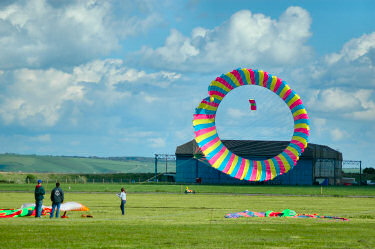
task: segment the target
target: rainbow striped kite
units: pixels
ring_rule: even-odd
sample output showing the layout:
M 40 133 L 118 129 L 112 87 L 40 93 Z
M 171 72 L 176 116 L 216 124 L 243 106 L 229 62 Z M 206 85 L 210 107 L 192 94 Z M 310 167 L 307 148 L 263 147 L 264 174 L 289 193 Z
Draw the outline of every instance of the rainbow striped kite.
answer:
M 202 100 L 195 110 L 193 117 L 193 125 L 195 132 L 195 139 L 202 152 L 212 167 L 237 179 L 249 181 L 267 181 L 272 179 L 287 172 L 295 166 L 301 154 L 307 146 L 309 133 L 309 119 L 303 103 L 298 94 L 291 89 L 283 80 L 264 71 L 244 68 L 240 68 L 222 75 L 211 82 L 208 89 L 208 96 Z M 279 154 L 272 158 L 264 160 L 250 160 L 237 155 L 227 149 L 220 139 L 216 129 L 216 112 L 221 102 L 228 93 L 234 89 L 247 85 L 257 85 L 269 90 L 278 96 L 283 100 L 290 110 L 294 120 L 294 133 L 288 146 Z

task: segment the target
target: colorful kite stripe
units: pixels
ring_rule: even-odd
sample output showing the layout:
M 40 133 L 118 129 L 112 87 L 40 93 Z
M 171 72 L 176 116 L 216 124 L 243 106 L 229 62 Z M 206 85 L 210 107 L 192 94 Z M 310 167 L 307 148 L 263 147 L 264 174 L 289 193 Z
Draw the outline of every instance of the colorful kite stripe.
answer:
M 209 96 L 202 100 L 196 109 L 194 115 L 193 124 L 195 131 L 195 139 L 211 166 L 237 179 L 251 181 L 266 181 L 271 180 L 277 176 L 285 173 L 295 166 L 301 154 L 307 146 L 309 133 L 309 121 L 307 113 L 299 96 L 281 79 L 266 72 L 244 68 L 235 70 L 219 77 L 212 81 L 208 89 Z M 270 159 L 260 161 L 248 160 L 234 154 L 226 148 L 218 136 L 215 123 L 216 112 L 223 98 L 232 90 L 243 85 L 258 85 L 266 88 L 278 95 L 288 106 L 293 116 L 294 122 L 294 133 L 290 143 L 285 150 L 278 155 Z M 255 100 L 253 100 L 254 107 L 256 108 Z M 249 100 L 251 105 L 253 103 Z

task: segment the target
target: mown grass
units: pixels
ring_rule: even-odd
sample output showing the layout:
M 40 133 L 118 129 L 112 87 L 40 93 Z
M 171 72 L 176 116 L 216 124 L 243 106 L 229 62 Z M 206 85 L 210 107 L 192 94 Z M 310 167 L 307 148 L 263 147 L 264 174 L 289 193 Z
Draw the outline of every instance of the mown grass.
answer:
M 94 218 L 80 218 L 81 212 L 70 212 L 68 219 L 50 219 L 45 217 L 40 220 L 30 217 L 7 219 L 0 219 L 1 234 L 0 239 L 1 248 L 375 248 L 375 198 L 350 198 L 291 196 L 257 196 L 222 194 L 199 194 L 192 195 L 161 193 L 128 193 L 125 217 L 120 215 L 119 200 L 113 193 L 72 193 L 66 192 L 66 201 L 77 201 L 89 207 Z M 226 213 L 246 210 L 263 211 L 269 210 L 280 211 L 287 208 L 292 209 L 299 213 L 314 213 L 350 218 L 349 222 L 319 219 L 267 218 L 224 219 Z M 33 202 L 33 195 L 29 193 L 0 192 L 0 208 L 16 208 L 27 202 Z
M 186 186 L 187 186 L 199 193 L 220 193 L 243 194 L 259 194 L 282 195 L 302 195 L 333 196 L 337 197 L 350 196 L 375 196 L 375 186 L 291 186 L 259 185 L 247 185 L 243 186 L 227 185 L 191 185 L 169 184 L 122 184 L 96 183 L 78 184 L 61 182 L 61 185 L 64 190 L 70 192 L 118 192 L 124 186 L 128 192 L 155 192 L 178 193 L 184 192 Z M 35 184 L 0 184 L 0 191 L 34 191 Z M 48 190 L 52 190 L 55 185 L 55 182 L 42 185 Z

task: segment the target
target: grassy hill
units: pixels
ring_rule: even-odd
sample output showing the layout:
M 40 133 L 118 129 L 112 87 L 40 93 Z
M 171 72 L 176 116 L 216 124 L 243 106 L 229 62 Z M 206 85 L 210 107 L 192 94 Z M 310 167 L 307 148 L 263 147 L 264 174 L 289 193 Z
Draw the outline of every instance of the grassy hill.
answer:
M 0 171 L 7 172 L 25 172 L 46 173 L 50 172 L 59 173 L 150 173 L 154 172 L 155 166 L 154 158 L 150 157 L 112 157 L 108 158 L 88 157 L 78 157 L 56 156 L 21 155 L 13 154 L 0 154 Z M 168 171 L 175 171 L 175 162 L 171 160 L 168 164 Z M 158 166 L 158 171 L 166 170 L 162 162 Z

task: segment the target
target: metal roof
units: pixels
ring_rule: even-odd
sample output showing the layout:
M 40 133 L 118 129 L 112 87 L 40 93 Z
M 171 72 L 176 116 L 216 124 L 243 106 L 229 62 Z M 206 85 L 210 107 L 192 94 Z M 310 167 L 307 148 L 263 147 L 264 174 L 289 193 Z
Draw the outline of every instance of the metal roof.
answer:
M 249 140 L 222 140 L 223 144 L 231 151 L 237 155 L 246 158 L 271 158 L 277 155 L 285 149 L 290 142 L 288 141 L 271 141 Z M 342 153 L 331 148 L 325 145 L 321 145 L 309 143 L 307 147 L 300 157 L 300 158 L 321 159 L 331 159 L 342 160 Z M 195 140 L 194 139 L 182 145 L 176 147 L 176 156 L 192 157 L 195 153 L 202 154 Z

